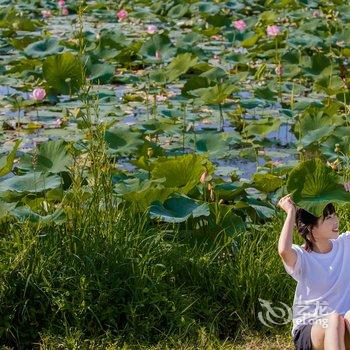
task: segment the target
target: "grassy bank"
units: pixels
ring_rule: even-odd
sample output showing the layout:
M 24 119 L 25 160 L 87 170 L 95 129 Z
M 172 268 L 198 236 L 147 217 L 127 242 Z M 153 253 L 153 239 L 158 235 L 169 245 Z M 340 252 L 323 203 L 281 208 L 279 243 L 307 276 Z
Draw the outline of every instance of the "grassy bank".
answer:
M 87 207 L 81 218 L 73 224 L 74 230 L 69 225 L 48 227 L 26 223 L 9 223 L 3 226 L 1 236 L 1 273 L 0 288 L 1 294 L 0 315 L 1 344 L 22 349 L 30 348 L 34 343 L 47 342 L 47 348 L 59 338 L 69 348 L 80 339 L 118 339 L 118 346 L 125 344 L 146 344 L 150 346 L 162 342 L 199 342 L 202 334 L 211 341 L 229 339 L 233 341 L 250 331 L 258 331 L 262 335 L 287 334 L 291 324 L 269 328 L 261 324 L 257 316 L 262 309 L 258 298 L 291 305 L 295 286 L 294 281 L 285 273 L 277 252 L 277 243 L 283 217 L 279 217 L 274 221 L 231 236 L 219 235 L 214 239 L 206 237 L 205 232 L 186 231 L 182 226 L 152 225 L 145 215 L 137 215 L 127 208 L 112 204 L 111 209 L 93 213 L 94 207 Z M 343 230 L 348 224 L 349 212 L 343 212 L 341 221 Z
M 284 217 L 281 212 L 272 220 L 257 224 L 229 235 L 223 230 L 207 230 L 207 226 L 196 227 L 196 222 L 191 220 L 178 224 L 166 224 L 150 219 L 146 213 L 137 212 L 132 202 L 122 202 L 113 192 L 112 174 L 114 165 L 108 157 L 103 139 L 103 124 L 90 129 L 91 136 L 85 150 L 85 160 L 89 165 L 88 175 L 81 163 L 84 158 L 76 158 L 69 170 L 70 186 L 58 204 L 67 215 L 67 221 L 62 224 L 9 219 L 1 224 L 0 285 L 0 344 L 17 349 L 33 348 L 38 344 L 45 348 L 78 348 L 84 347 L 84 340 L 88 339 L 95 344 L 85 348 L 116 346 L 121 349 L 125 344 L 143 348 L 170 346 L 221 347 L 226 340 L 232 346 L 236 342 L 244 343 L 245 336 L 253 331 L 261 337 L 282 334 L 288 336 L 291 324 L 281 324 L 282 319 L 268 327 L 259 320 L 259 311 L 266 315 L 258 298 L 263 299 L 278 307 L 280 302 L 292 305 L 296 281 L 286 274 L 277 252 L 277 244 Z M 350 209 L 344 208 L 340 213 L 342 230 L 349 229 Z M 302 242 L 299 236 L 296 242 Z

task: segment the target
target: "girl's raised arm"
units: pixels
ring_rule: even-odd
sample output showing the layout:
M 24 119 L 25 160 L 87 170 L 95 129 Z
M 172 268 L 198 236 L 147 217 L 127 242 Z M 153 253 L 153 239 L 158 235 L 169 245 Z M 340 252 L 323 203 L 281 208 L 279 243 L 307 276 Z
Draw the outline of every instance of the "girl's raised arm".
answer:
M 297 258 L 297 254 L 292 248 L 293 233 L 293 229 L 295 221 L 296 212 L 296 208 L 294 204 L 289 195 L 281 198 L 278 204 L 287 214 L 287 216 L 282 229 L 279 240 L 278 245 L 278 252 L 280 256 L 285 263 L 287 265 L 293 269 L 295 265 Z

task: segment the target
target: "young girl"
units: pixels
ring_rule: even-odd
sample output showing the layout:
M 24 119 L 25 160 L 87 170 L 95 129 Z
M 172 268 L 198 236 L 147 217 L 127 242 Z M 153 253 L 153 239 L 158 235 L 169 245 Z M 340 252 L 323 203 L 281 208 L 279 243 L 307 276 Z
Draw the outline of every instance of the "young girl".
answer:
M 305 210 L 300 208 L 297 209 L 290 196 L 290 194 L 280 199 L 278 204 L 287 214 L 278 243 L 278 251 L 286 271 L 298 282 L 293 301 L 293 319 L 292 336 L 296 350 L 328 349 L 335 350 L 343 350 L 350 349 L 350 230 L 339 235 L 339 222 L 332 204 L 326 206 L 321 217 L 316 217 Z M 303 247 L 292 243 L 292 236 L 294 223 L 305 241 Z M 346 190 L 350 192 L 350 182 L 344 185 Z

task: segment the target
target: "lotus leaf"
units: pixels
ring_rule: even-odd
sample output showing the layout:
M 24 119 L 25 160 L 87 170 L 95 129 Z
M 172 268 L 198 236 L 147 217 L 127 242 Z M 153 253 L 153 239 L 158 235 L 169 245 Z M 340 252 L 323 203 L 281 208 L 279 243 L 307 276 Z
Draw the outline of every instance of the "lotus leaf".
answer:
M 43 66 L 43 75 L 49 85 L 51 86 L 52 90 L 59 94 L 72 94 L 78 91 L 83 84 L 84 76 L 83 66 L 79 60 L 76 56 L 69 52 L 64 52 L 66 53 L 49 57 L 44 61 Z
M 184 196 L 173 196 L 175 197 L 168 198 L 163 204 L 158 200 L 152 203 L 149 210 L 150 217 L 160 219 L 161 221 L 173 223 L 178 223 L 186 221 L 191 215 L 194 218 L 202 216 L 209 216 L 210 214 L 209 207 L 207 203 L 200 204 L 194 200 L 188 197 Z
M 297 205 L 318 217 L 321 216 L 325 207 L 329 203 L 337 203 L 342 204 L 350 201 L 350 193 L 346 191 L 341 183 L 338 175 L 320 159 L 313 159 L 304 161 L 299 164 L 290 172 L 287 183 L 287 189 L 289 193 L 292 193 L 292 198 Z

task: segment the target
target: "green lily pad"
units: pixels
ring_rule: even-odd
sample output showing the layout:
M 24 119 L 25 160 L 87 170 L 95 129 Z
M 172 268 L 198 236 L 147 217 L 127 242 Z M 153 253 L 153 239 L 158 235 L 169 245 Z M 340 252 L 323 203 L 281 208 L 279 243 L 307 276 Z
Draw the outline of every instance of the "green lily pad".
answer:
M 121 155 L 127 155 L 132 154 L 137 151 L 138 148 L 142 145 L 144 141 L 143 141 L 138 133 L 133 131 L 130 131 L 129 128 L 121 127 L 117 127 L 119 128 L 114 128 L 110 129 L 105 132 L 105 140 L 112 152 Z
M 245 126 L 244 131 L 250 136 L 257 136 L 266 137 L 269 133 L 277 130 L 281 124 L 281 120 L 280 119 L 272 118 L 265 118 L 261 119 L 252 121 L 248 124 Z
M 300 163 L 290 172 L 287 184 L 287 189 L 289 193 L 292 193 L 292 198 L 297 205 L 318 217 L 322 215 L 324 209 L 328 203 L 337 203 L 341 204 L 350 202 L 350 193 L 345 190 L 342 184 L 340 184 L 340 178 L 330 167 L 326 166 L 322 160 L 317 158 L 305 161 Z
M 59 43 L 57 39 L 53 38 L 46 38 L 46 39 L 33 43 L 27 46 L 24 50 L 24 52 L 27 56 L 35 58 L 40 58 L 48 56 L 57 54 L 63 51 L 64 47 L 59 45 Z
M 204 88 L 193 90 L 192 89 L 191 94 L 197 97 L 202 101 L 207 104 L 220 104 L 224 102 L 224 100 L 230 96 L 232 92 L 237 91 L 237 87 L 233 85 L 226 83 L 222 83 L 224 84 L 218 84 L 212 87 Z
M 156 53 L 160 54 L 159 60 L 166 60 L 170 58 L 175 55 L 176 50 L 173 45 L 168 36 L 164 34 L 155 34 L 150 38 L 141 46 L 140 50 L 140 54 L 150 60 L 154 61 L 158 60 Z
M 197 63 L 197 57 L 193 57 L 190 53 L 185 53 L 177 56 L 173 59 L 167 67 L 166 70 L 166 74 L 168 82 L 171 82 L 175 80 L 183 74 L 185 73 L 193 66 Z
M 57 173 L 67 171 L 67 167 L 72 164 L 73 160 L 72 156 L 67 152 L 66 146 L 66 142 L 63 140 L 56 141 L 47 141 L 42 143 L 38 146 L 37 155 L 34 157 L 35 152 L 27 153 L 22 157 L 20 161 L 19 168 L 29 171 L 34 171 L 34 165 L 35 167 L 35 171 L 39 171 L 45 173 Z M 33 163 L 36 156 L 35 166 Z
M 4 156 L 0 158 L 0 176 L 3 176 L 11 172 L 12 170 L 13 163 L 16 155 L 16 153 L 20 143 L 22 143 L 21 142 L 20 138 L 18 141 L 17 139 L 13 148 L 9 153 L 7 156 Z
M 19 199 L 28 194 L 34 194 L 41 193 L 48 190 L 53 189 L 59 188 L 61 186 L 62 180 L 60 176 L 56 175 L 48 176 L 40 172 L 33 172 L 25 175 L 19 176 L 15 176 L 0 182 L 0 197 L 11 201 L 15 199 Z
M 90 67 L 90 73 L 89 78 L 93 83 L 100 84 L 108 84 L 114 75 L 115 73 L 115 68 L 113 65 L 107 64 L 95 64 Z
M 168 11 L 167 15 L 172 18 L 180 18 L 184 16 L 188 11 L 189 7 L 187 4 L 179 4 L 174 6 Z
M 211 174 L 214 169 L 212 163 L 202 156 L 194 154 L 189 154 L 170 159 L 164 158 L 159 158 L 154 163 L 154 167 L 151 173 L 152 179 L 166 178 L 166 182 L 164 184 L 165 187 L 176 188 L 178 192 L 186 194 L 197 184 L 199 183 L 201 175 L 206 171 Z
M 66 215 L 63 209 L 61 208 L 57 209 L 51 214 L 46 215 L 42 215 L 38 214 L 33 211 L 27 206 L 21 206 L 23 207 L 18 207 L 14 209 L 11 211 L 11 215 L 21 222 L 27 221 L 31 222 L 52 223 L 57 224 L 61 224 L 66 222 Z
M 224 155 L 226 150 L 227 152 L 228 150 L 228 145 L 222 137 L 222 133 L 214 133 L 216 134 L 209 133 L 198 137 L 196 143 L 196 148 L 199 153 L 207 153 L 212 157 L 219 157 Z
M 267 193 L 273 192 L 275 191 L 283 185 L 283 180 L 277 176 L 269 173 L 264 174 L 256 173 L 253 177 L 253 181 L 252 186 L 260 191 Z
M 171 188 L 166 188 L 161 184 L 166 179 L 148 180 L 142 181 L 138 178 L 130 178 L 122 181 L 116 184 L 114 188 L 115 192 L 122 195 L 125 200 L 131 202 L 137 210 L 143 212 L 149 209 L 150 204 L 154 201 L 158 200 L 163 201 L 172 193 L 176 190 Z
M 1 200 L 0 201 L 0 223 L 4 222 L 5 221 L 12 216 L 11 213 L 11 212 L 15 207 L 18 204 L 16 203 L 8 203 Z
M 207 203 L 200 204 L 194 200 L 188 197 L 182 196 L 176 196 L 167 199 L 164 203 L 157 201 L 153 202 L 150 207 L 149 212 L 150 217 L 159 219 L 162 221 L 172 223 L 178 223 L 186 221 L 191 215 L 194 218 L 202 216 L 209 216 L 210 212 L 209 207 Z
M 49 57 L 44 61 L 43 66 L 43 75 L 49 85 L 51 86 L 52 90 L 59 94 L 72 94 L 78 91 L 82 85 L 84 80 L 84 74 L 83 67 L 79 59 L 70 52 L 67 52 L 62 54 Z

